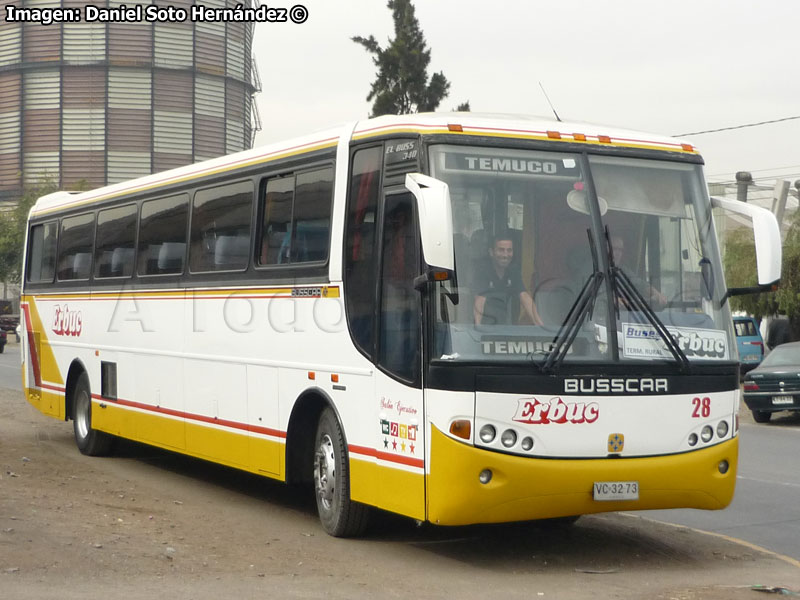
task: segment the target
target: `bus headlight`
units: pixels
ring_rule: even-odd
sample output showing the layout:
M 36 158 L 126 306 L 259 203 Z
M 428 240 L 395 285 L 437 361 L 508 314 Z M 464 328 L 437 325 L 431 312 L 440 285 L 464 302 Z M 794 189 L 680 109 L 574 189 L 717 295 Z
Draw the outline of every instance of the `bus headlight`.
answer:
M 713 430 L 710 425 L 705 425 L 701 431 L 700 437 L 704 443 L 708 442 L 712 439 L 713 435 Z
M 724 438 L 727 434 L 729 430 L 729 426 L 727 421 L 721 421 L 717 426 L 716 431 L 718 438 Z
M 528 451 L 529 451 L 533 448 L 534 444 L 534 442 L 533 438 L 529 437 L 524 437 L 521 442 L 521 446 L 523 450 Z
M 479 434 L 480 438 L 483 443 L 488 444 L 495 440 L 496 434 L 496 430 L 494 426 L 487 424 L 482 427 Z
M 506 429 L 503 433 L 501 437 L 501 442 L 505 447 L 510 448 L 516 444 L 517 439 L 517 435 L 515 431 L 510 429 Z
M 695 433 L 691 433 L 688 438 L 688 442 L 690 446 L 695 446 L 698 442 L 698 435 Z

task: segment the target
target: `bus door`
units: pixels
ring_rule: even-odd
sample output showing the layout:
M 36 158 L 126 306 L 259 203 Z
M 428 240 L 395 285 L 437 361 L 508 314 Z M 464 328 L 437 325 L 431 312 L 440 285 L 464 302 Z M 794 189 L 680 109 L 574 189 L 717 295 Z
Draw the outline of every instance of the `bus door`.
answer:
M 378 311 L 375 394 L 380 426 L 376 443 L 376 455 L 380 471 L 375 492 L 377 504 L 385 509 L 421 519 L 425 519 L 424 452 L 424 409 L 422 379 L 422 294 L 414 288 L 414 278 L 420 274 L 420 246 L 414 196 L 406 190 L 398 193 L 387 193 L 384 200 L 381 234 L 379 244 L 381 260 L 379 264 L 378 291 Z

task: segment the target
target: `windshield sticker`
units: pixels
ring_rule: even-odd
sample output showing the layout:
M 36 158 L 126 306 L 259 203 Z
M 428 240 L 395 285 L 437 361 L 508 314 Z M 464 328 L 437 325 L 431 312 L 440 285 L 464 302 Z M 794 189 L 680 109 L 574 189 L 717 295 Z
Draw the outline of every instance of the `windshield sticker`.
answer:
M 527 424 L 543 424 L 556 423 L 561 424 L 570 423 L 577 424 L 594 422 L 598 419 L 600 410 L 599 403 L 593 402 L 588 403 L 580 402 L 565 402 L 559 397 L 553 398 L 545 404 L 534 397 L 519 399 L 517 410 L 512 420 Z
M 667 329 L 687 358 L 722 360 L 729 359 L 729 351 L 726 332 L 721 330 L 691 328 L 667 326 Z M 672 354 L 655 328 L 651 325 L 623 323 L 623 353 L 626 358 L 653 359 L 673 359 Z

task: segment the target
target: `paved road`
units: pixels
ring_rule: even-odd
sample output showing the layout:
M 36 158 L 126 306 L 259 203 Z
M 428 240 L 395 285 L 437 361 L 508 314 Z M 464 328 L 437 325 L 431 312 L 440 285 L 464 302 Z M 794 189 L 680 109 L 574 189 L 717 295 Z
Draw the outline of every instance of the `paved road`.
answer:
M 13 333 L 10 336 L 11 341 L 5 346 L 3 354 L 0 354 L 0 388 L 12 389 L 21 391 L 20 349 L 19 343 L 15 343 Z
M 781 413 L 768 424 L 743 423 L 741 427 L 740 452 L 736 494 L 731 505 L 722 511 L 676 510 L 639 513 L 646 517 L 740 538 L 768 549 L 800 560 L 800 467 L 800 413 Z

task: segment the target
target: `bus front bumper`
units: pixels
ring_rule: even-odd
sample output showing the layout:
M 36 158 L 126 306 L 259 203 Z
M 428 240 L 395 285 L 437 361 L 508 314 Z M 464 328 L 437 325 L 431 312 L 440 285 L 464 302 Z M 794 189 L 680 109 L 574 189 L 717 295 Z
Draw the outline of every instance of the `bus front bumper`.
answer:
M 704 449 L 674 455 L 635 458 L 555 459 L 530 458 L 487 451 L 455 441 L 432 426 L 431 441 L 431 465 L 427 483 L 427 520 L 442 525 L 458 525 L 533 520 L 614 511 L 677 508 L 722 509 L 732 501 L 735 486 L 738 452 L 738 437 Z M 593 496 L 594 482 L 637 481 L 640 499 L 620 501 L 594 501 Z M 491 471 L 491 480 L 482 484 L 478 476 L 487 469 Z M 730 466 L 724 474 L 720 469 L 723 460 Z

